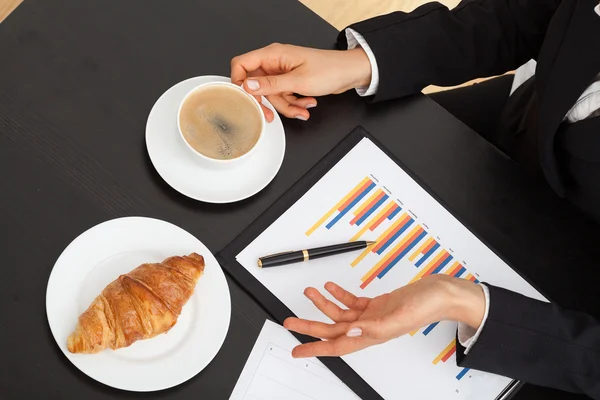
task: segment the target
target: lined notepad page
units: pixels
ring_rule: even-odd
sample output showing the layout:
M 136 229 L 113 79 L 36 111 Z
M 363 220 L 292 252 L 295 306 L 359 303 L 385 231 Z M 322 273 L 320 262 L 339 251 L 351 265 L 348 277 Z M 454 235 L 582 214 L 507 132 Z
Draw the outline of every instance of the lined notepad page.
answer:
M 357 396 L 338 378 L 316 358 L 304 359 L 294 359 L 291 355 L 291 350 L 301 343 L 283 327 L 267 320 L 264 325 L 229 400 L 360 400 Z

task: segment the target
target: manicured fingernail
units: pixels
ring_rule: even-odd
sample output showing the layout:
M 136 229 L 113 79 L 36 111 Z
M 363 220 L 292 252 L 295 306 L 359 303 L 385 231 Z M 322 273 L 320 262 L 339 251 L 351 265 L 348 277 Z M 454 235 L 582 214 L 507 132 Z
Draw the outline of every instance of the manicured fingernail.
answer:
M 250 90 L 258 90 L 260 87 L 260 85 L 258 81 L 256 80 L 247 80 L 247 85 Z
M 362 336 L 362 329 L 357 327 L 353 328 L 351 328 L 347 333 L 346 335 L 349 337 L 358 337 Z
M 308 121 L 306 120 L 308 119 L 303 116 L 299 115 L 295 117 L 296 119 L 304 121 Z
M 305 108 L 308 109 L 313 108 L 317 106 L 317 104 L 311 103 L 312 104 L 307 104 Z

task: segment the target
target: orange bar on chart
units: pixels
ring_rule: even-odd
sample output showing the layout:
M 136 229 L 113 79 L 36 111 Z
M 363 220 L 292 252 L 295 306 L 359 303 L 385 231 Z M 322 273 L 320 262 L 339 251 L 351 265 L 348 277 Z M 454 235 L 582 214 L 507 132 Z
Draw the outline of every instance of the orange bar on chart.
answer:
M 373 230 L 377 228 L 373 225 L 380 220 L 384 220 L 389 215 L 390 215 L 396 205 L 394 202 L 390 202 L 386 207 L 366 224 L 361 229 L 357 234 L 350 239 L 350 241 L 356 241 L 369 229 Z
M 379 247 L 385 242 L 381 241 L 386 237 L 391 236 L 390 234 L 398 228 L 410 218 L 405 212 L 400 219 L 393 224 L 383 233 L 376 239 L 377 244 L 376 245 L 366 249 L 351 263 L 351 266 L 354 267 L 360 263 L 371 251 L 376 252 Z
M 415 282 L 423 277 L 431 274 L 443 261 L 448 254 L 446 250 L 442 250 L 428 265 L 428 266 L 421 270 L 408 284 Z
M 361 279 L 363 283 L 360 287 L 363 289 L 382 271 L 386 268 L 390 261 L 394 260 L 401 253 L 405 250 L 409 243 L 420 235 L 424 230 L 421 226 L 416 226 L 409 234 L 405 236 L 403 240 L 396 245 L 393 249 L 388 252 L 384 259 L 380 260 L 371 270 L 364 275 L 362 279 Z
M 355 214 L 355 216 L 350 222 L 351 225 L 355 225 L 367 212 L 385 196 L 384 190 L 380 189 L 375 192 L 372 196 L 361 205 Z
M 376 275 L 375 273 L 382 265 L 391 260 L 396 248 L 394 248 L 383 257 L 380 261 L 375 264 L 375 266 L 370 269 L 361 279 L 363 283 L 360 287 L 364 289 Z M 397 247 L 400 245 L 396 246 Z
M 450 353 L 450 355 L 456 351 L 456 339 L 454 338 L 446 348 L 434 359 L 432 363 L 436 365 L 441 361 Z
M 351 196 L 340 206 L 338 207 L 338 211 L 342 211 L 358 198 L 357 197 L 369 187 L 373 183 L 369 178 L 365 178 L 367 179 L 365 183 L 357 190 L 353 192 Z
M 431 237 L 423 243 L 409 258 L 409 261 L 413 262 L 415 258 L 421 253 L 425 253 L 434 245 L 434 241 L 433 237 Z
M 424 254 L 430 251 L 437 243 L 436 241 L 432 239 L 432 240 L 423 250 L 423 254 Z
M 340 209 L 343 209 L 344 204 L 349 203 L 349 201 L 353 196 L 355 197 L 361 190 L 364 186 L 369 184 L 372 182 L 370 178 L 365 177 L 358 185 L 343 198 L 331 209 L 308 230 L 305 234 L 309 236 L 324 223 L 337 211 Z
M 379 215 L 375 218 L 373 223 L 371 227 L 370 226 L 371 231 L 373 231 L 384 221 L 391 215 L 396 212 L 401 210 L 400 206 L 399 206 L 395 203 L 393 203 L 393 206 L 383 215 Z
M 454 276 L 462 269 L 462 265 L 457 261 L 452 265 L 452 267 L 447 270 L 445 274 L 449 276 Z
M 355 216 L 359 214 L 369 207 L 367 206 L 372 203 L 374 204 L 373 200 L 381 193 L 384 191 L 381 188 L 377 191 L 361 204 L 353 213 Z
M 395 235 L 411 218 L 407 213 L 404 213 L 401 218 L 380 236 L 377 240 L 377 245 L 373 248 L 373 252 L 377 252 L 385 245 L 387 241 Z
M 452 347 L 450 351 L 446 353 L 446 354 L 441 360 L 442 362 L 446 362 L 456 351 L 456 345 Z
M 476 277 L 469 273 L 465 279 L 466 279 L 470 281 L 474 282 L 476 281 Z

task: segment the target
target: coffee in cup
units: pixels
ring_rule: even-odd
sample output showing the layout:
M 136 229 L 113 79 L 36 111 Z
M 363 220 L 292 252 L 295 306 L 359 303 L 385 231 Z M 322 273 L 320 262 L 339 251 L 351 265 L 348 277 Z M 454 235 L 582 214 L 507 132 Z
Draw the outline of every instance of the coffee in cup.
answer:
M 246 155 L 255 147 L 261 137 L 264 126 L 264 118 L 258 102 L 241 88 L 235 85 L 228 83 L 219 82 L 202 85 L 189 93 L 181 103 L 178 115 L 178 124 L 180 132 L 188 146 L 201 155 L 210 159 L 224 161 L 237 159 Z

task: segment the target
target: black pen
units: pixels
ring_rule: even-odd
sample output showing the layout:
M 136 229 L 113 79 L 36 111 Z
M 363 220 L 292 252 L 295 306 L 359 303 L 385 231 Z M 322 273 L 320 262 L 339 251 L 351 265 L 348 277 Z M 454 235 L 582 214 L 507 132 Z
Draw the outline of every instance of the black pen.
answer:
M 358 250 L 366 248 L 375 244 L 377 242 L 367 241 L 358 241 L 354 242 L 350 242 L 317 248 L 279 253 L 258 258 L 258 266 L 261 268 L 274 267 L 293 263 L 304 262 L 314 259 L 331 256 L 344 253 Z

